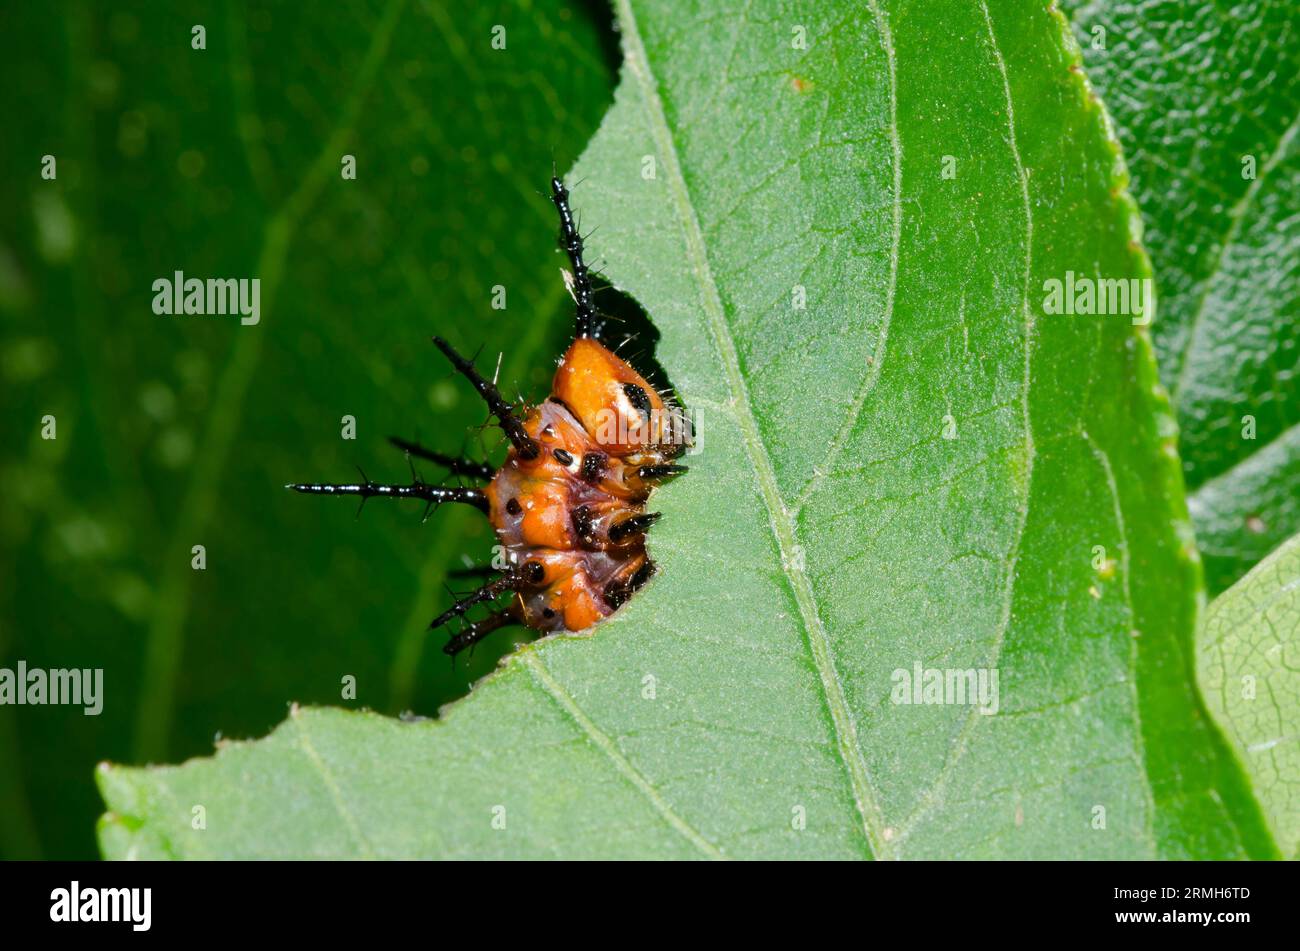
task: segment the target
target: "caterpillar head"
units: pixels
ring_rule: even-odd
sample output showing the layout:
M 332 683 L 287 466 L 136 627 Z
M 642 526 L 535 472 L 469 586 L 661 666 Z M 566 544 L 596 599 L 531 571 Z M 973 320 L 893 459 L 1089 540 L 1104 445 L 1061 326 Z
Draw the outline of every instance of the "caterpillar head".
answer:
M 657 391 L 627 363 L 593 338 L 579 336 L 567 350 L 554 377 L 553 394 L 570 409 L 600 448 L 611 456 L 632 461 L 676 456 L 684 449 L 688 429 L 681 409 L 665 402 Z

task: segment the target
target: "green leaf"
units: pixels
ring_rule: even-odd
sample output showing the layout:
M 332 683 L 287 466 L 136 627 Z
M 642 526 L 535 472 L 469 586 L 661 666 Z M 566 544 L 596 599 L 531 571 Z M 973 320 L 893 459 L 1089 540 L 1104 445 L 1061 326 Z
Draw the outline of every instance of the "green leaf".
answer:
M 1198 678 L 1208 706 L 1244 763 L 1281 851 L 1294 858 L 1300 857 L 1300 718 L 1300 571 L 1300 539 L 1298 535 L 1264 560 L 1212 603 L 1198 637 Z
M 328 10 L 243 0 L 216 4 L 7 4 L 0 36 L 0 85 L 16 92 L 0 147 L 0 667 L 103 668 L 106 701 L 98 718 L 76 707 L 0 707 L 0 856 L 93 858 L 100 799 L 91 777 L 96 761 L 161 762 L 212 751 L 213 735 L 260 736 L 285 717 L 286 700 L 341 704 L 341 678 L 356 678 L 356 707 L 430 710 L 465 693 L 524 632 L 507 633 L 453 667 L 424 629 L 444 605 L 446 569 L 483 555 L 493 538 L 477 512 L 445 510 L 421 525 L 419 504 L 367 505 L 289 496 L 286 481 L 352 479 L 359 464 L 375 480 L 408 479 L 407 461 L 385 441 L 393 433 L 447 451 L 500 458 L 495 433 L 478 434 L 483 405 L 459 384 L 428 338 L 437 332 L 492 364 L 511 391 L 543 389 L 570 322 L 546 183 L 554 161 L 567 165 L 580 154 L 612 98 L 619 59 L 600 22 L 574 0 L 469 4 L 447 0 L 333 0 Z M 261 323 L 246 328 L 228 318 L 155 316 L 151 283 L 180 269 L 188 276 L 260 278 Z M 57 416 L 58 440 L 39 438 L 43 415 Z M 207 571 L 191 571 L 192 545 L 206 546 Z M 57 157 L 57 180 L 41 179 L 41 155 Z M 356 417 L 356 440 L 340 439 L 343 415 Z M 206 25 L 206 50 L 190 47 L 194 24 Z M 491 48 L 495 24 L 508 25 L 506 49 Z M 357 157 L 356 179 L 342 178 L 342 155 Z M 509 291 L 504 311 L 491 306 L 497 284 Z M 442 479 L 438 467 L 420 465 L 425 479 Z
M 1145 237 L 1159 283 L 1159 315 L 1152 330 L 1164 382 L 1171 393 L 1179 424 L 1190 508 L 1211 592 L 1222 591 L 1300 527 L 1300 287 L 1300 22 L 1294 5 L 1253 0 L 1225 5 L 1183 0 L 1069 2 L 1089 73 L 1115 118 L 1146 225 Z
M 690 473 L 653 498 L 664 516 L 651 541 L 662 571 L 650 587 L 589 637 L 552 638 L 522 649 L 437 722 L 401 723 L 331 710 L 299 710 L 269 738 L 175 768 L 102 770 L 106 855 L 820 857 L 1230 857 L 1277 854 L 1238 764 L 1205 719 L 1191 678 L 1199 587 L 1168 412 L 1146 336 L 1129 318 L 1044 315 L 1043 282 L 1075 275 L 1114 279 L 1147 277 L 1120 160 L 1063 18 L 1039 5 L 973 3 L 930 18 L 903 4 L 823 4 L 794 18 L 734 1 L 695 15 L 678 3 L 618 3 L 626 61 L 615 104 L 574 174 L 575 200 L 610 279 L 641 301 L 663 335 L 657 353 L 700 426 Z M 918 667 L 998 676 L 995 714 L 967 702 L 900 704 L 900 679 Z M 206 829 L 192 829 L 193 806 L 205 806 Z

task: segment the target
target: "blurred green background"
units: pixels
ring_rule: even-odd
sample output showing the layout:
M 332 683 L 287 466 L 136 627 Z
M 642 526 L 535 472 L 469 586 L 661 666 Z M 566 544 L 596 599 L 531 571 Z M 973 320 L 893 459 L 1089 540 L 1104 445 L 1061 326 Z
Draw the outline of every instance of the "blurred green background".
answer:
M 384 441 L 390 433 L 498 460 L 503 451 L 472 391 L 453 376 L 428 339 L 439 332 L 490 369 L 504 352 L 501 379 L 509 392 L 540 396 L 565 341 L 569 314 L 545 181 L 574 162 L 610 102 L 619 56 L 608 14 L 600 3 L 332 2 L 328 3 L 14 3 L 0 11 L 0 75 L 5 125 L 0 160 L 0 666 L 104 668 L 104 712 L 91 718 L 78 707 L 0 706 L 0 854 L 7 858 L 93 858 L 97 761 L 168 762 L 210 752 L 215 736 L 260 736 L 283 718 L 290 700 L 430 715 L 494 666 L 513 638 L 500 634 L 454 666 L 424 627 L 444 604 L 446 570 L 487 554 L 492 540 L 480 513 L 446 506 L 422 525 L 420 505 L 371 502 L 358 520 L 353 500 L 307 499 L 281 489 L 290 479 L 350 480 L 358 463 L 377 481 L 406 480 L 406 461 Z M 178 270 L 192 277 L 261 278 L 261 325 L 245 328 L 233 317 L 155 316 L 151 283 Z M 206 546 L 207 570 L 191 570 L 191 546 Z M 357 441 L 340 438 L 344 414 L 357 417 Z M 57 440 L 40 438 L 43 415 L 57 417 Z M 356 181 L 340 177 L 342 155 L 356 156 Z M 357 677 L 357 700 L 341 698 L 343 676 Z M 57 179 L 41 179 L 42 156 L 56 157 Z M 492 286 L 506 287 L 507 309 L 491 309 Z M 192 48 L 194 25 L 205 27 L 206 49 Z M 493 27 L 505 27 L 505 50 L 492 49 Z

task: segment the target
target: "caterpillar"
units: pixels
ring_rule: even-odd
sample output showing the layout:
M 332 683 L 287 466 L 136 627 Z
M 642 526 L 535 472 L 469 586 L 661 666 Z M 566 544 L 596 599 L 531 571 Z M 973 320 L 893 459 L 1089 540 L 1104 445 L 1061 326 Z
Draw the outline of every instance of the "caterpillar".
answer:
M 368 479 L 348 484 L 292 483 L 285 487 L 306 494 L 424 500 L 430 508 L 449 502 L 471 505 L 485 513 L 506 556 L 504 569 L 476 568 L 471 573 L 490 577 L 482 586 L 457 600 L 430 623 L 431 630 L 461 622 L 443 649 L 453 656 L 506 625 L 520 624 L 546 634 L 584 630 L 615 611 L 648 582 L 657 569 L 646 552 L 646 533 L 660 515 L 645 508 L 652 487 L 688 470 L 674 461 L 690 443 L 690 423 L 679 407 L 598 339 L 600 325 L 591 275 L 563 181 L 551 177 L 551 198 L 560 219 L 559 242 L 572 267 L 567 277 L 575 307 L 573 340 L 559 362 L 550 393 L 542 403 L 517 409 L 441 336 L 432 342 L 477 391 L 511 446 L 504 462 L 496 472 L 485 463 L 449 456 L 393 436 L 389 441 L 409 456 L 429 461 L 484 487 L 431 485 L 413 473 L 410 485 L 379 484 Z M 485 617 L 470 620 L 469 609 L 485 604 L 494 606 Z M 508 594 L 509 603 L 495 607 Z

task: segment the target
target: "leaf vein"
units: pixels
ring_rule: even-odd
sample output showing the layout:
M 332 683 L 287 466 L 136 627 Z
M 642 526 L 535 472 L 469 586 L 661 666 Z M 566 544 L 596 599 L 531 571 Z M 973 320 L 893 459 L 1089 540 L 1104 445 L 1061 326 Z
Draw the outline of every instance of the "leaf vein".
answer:
M 1008 556 L 1003 608 L 991 648 L 988 666 L 997 667 L 1011 620 L 1017 576 L 1017 567 L 1028 514 L 1035 451 L 1029 404 L 1033 343 L 1033 319 L 1029 295 L 1033 261 L 1033 215 L 1028 183 L 1028 174 L 1020 154 L 1016 135 L 1014 105 L 1006 63 L 1000 49 L 986 0 L 979 0 L 986 26 L 993 58 L 1001 77 L 1007 110 L 1008 146 L 1017 171 L 1025 217 L 1025 260 L 1022 293 L 1022 310 L 1025 327 L 1025 349 L 1022 394 L 1026 473 L 1014 541 Z M 953 741 L 943 767 L 929 790 L 902 824 L 900 838 L 906 837 L 921 819 L 945 799 L 946 789 L 958 762 L 966 752 L 971 734 L 981 719 L 976 707 L 972 707 Z
M 1131 624 L 1135 622 L 1136 614 L 1133 603 L 1130 582 L 1130 547 L 1118 489 L 1118 485 L 1109 456 L 1103 448 L 1085 431 L 1083 435 L 1094 456 L 1102 467 L 1113 506 L 1113 512 L 1120 535 L 1120 568 L 1124 598 Z M 1136 737 L 1136 752 L 1142 775 L 1142 784 L 1145 791 L 1148 809 L 1146 827 L 1148 836 L 1155 852 L 1156 836 L 1154 825 L 1156 808 L 1149 772 L 1146 768 L 1145 738 L 1143 734 L 1136 672 L 1138 667 L 1138 647 L 1136 638 L 1130 636 L 1130 668 L 1133 674 L 1129 679 Z
M 617 7 L 624 34 L 626 63 L 642 88 L 647 106 L 647 119 L 666 168 L 666 180 L 675 198 L 690 267 L 700 292 L 702 306 L 735 408 L 735 416 L 754 470 L 785 575 L 800 610 L 809 650 L 819 675 L 838 750 L 861 821 L 860 828 L 867 846 L 877 858 L 890 851 L 883 833 L 883 821 L 844 691 L 830 654 L 829 640 L 819 614 L 810 581 L 805 571 L 795 567 L 794 551 L 797 546 L 794 516 L 781 499 L 770 456 L 759 432 L 745 380 L 740 369 L 738 355 L 703 242 L 703 232 L 694 210 L 658 90 L 629 0 L 619 0 Z M 893 44 L 882 18 L 882 39 L 890 59 L 892 88 Z M 871 6 L 880 19 L 874 1 Z
M 291 719 L 296 727 L 300 747 L 320 777 L 335 809 L 366 858 L 375 858 L 374 850 L 344 800 L 341 789 L 311 740 L 300 710 L 295 706 L 291 712 Z
M 662 795 L 619 749 L 612 739 L 588 716 L 559 682 L 555 680 L 534 650 L 526 649 L 521 652 L 522 662 L 526 664 L 537 683 L 610 761 L 617 771 L 627 779 L 635 789 L 643 795 L 669 826 L 709 858 L 720 860 L 726 858 L 723 852 L 678 814 Z
M 847 445 L 851 431 L 858 421 L 867 399 L 877 386 L 882 371 L 893 313 L 897 282 L 902 228 L 902 149 L 897 116 L 897 75 L 895 49 L 889 24 L 876 0 L 869 0 L 868 5 L 877 25 L 888 66 L 890 120 L 889 134 L 893 163 L 893 190 L 889 276 L 884 310 L 877 343 L 865 376 L 848 409 L 839 429 L 832 439 L 825 456 L 792 506 L 796 515 L 821 483 Z

